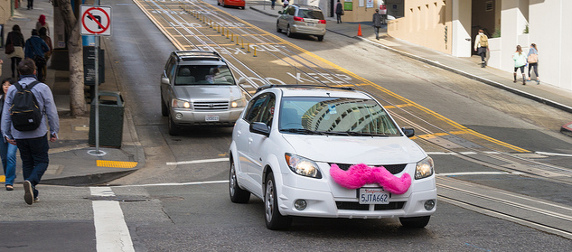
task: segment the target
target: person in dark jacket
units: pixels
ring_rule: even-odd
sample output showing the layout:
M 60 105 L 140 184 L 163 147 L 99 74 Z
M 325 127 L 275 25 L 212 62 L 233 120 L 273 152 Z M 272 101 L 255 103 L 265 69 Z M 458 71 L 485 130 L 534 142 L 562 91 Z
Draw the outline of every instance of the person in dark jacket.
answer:
M 42 69 L 40 69 L 42 72 L 43 79 L 39 80 L 45 83 L 45 79 L 47 74 L 47 62 L 48 62 L 52 54 L 53 50 L 51 39 L 51 37 L 47 35 L 47 30 L 45 27 L 41 27 L 39 30 L 39 35 L 44 41 L 48 46 L 49 47 L 49 51 L 43 54 L 46 62 L 46 64 L 43 65 Z
M 341 17 L 344 13 L 343 6 L 340 1 L 341 0 L 337 0 L 337 2 L 336 6 L 335 11 L 337 18 L 337 23 L 342 23 Z
M 373 26 L 375 30 L 376 39 L 379 40 L 379 29 L 381 28 L 382 24 L 383 17 L 382 16 L 379 12 L 379 9 L 376 9 L 374 15 L 373 13 L 372 23 L 373 21 Z
M 37 79 L 41 81 L 45 78 L 43 71 L 41 70 L 46 63 L 44 54 L 50 51 L 49 47 L 43 39 L 39 37 L 39 34 L 37 30 L 33 29 L 32 32 L 32 36 L 26 41 L 25 46 L 25 57 L 34 60 L 36 66 L 39 71 L 37 71 Z
M 7 34 L 6 45 L 13 45 L 14 51 L 8 54 L 8 57 L 11 58 L 11 64 L 12 78 L 15 78 L 20 75 L 18 74 L 17 67 L 21 60 L 25 57 L 24 52 L 24 38 L 21 32 L 19 25 L 15 25 L 12 27 L 12 31 Z

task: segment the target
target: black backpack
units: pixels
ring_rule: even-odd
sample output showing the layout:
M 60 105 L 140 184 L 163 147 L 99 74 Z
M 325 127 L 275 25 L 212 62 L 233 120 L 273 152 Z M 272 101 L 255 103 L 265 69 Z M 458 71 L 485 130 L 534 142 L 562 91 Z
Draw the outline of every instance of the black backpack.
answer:
M 39 83 L 39 81 L 35 81 L 27 85 L 25 89 L 17 82 L 14 85 L 17 89 L 12 101 L 12 105 L 10 109 L 10 112 L 12 123 L 15 129 L 19 131 L 32 131 L 36 129 L 40 126 L 42 119 L 42 113 L 35 96 L 31 91 L 34 86 Z

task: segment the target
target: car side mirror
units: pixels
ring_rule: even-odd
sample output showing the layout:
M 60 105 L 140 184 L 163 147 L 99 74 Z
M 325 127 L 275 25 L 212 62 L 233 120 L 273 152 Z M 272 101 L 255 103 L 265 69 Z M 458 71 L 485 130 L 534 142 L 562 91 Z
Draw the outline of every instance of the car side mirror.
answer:
M 278 14 L 283 14 L 283 12 L 282 11 L 278 11 Z
M 250 132 L 267 136 L 268 137 L 270 133 L 270 131 L 269 127 L 265 124 L 261 122 L 253 122 L 255 123 L 251 123 L 249 128 Z
M 161 83 L 164 84 L 165 84 L 169 85 L 170 83 L 169 84 L 169 79 L 166 77 L 162 77 L 161 79 Z
M 402 130 L 405 135 L 405 136 L 409 137 L 413 137 L 415 134 L 415 130 L 412 128 L 407 128 L 403 127 Z

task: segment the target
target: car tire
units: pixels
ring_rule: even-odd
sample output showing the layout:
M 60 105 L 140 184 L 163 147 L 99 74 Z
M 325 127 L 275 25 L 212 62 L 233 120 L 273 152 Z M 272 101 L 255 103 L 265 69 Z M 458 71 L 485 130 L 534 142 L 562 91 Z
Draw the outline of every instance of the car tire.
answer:
M 241 189 L 238 183 L 235 166 L 234 163 L 231 158 L 229 173 L 229 193 L 231 202 L 236 203 L 247 203 L 249 200 L 250 196 L 250 192 L 246 190 Z
M 293 32 L 292 34 L 291 29 L 289 25 L 287 27 L 286 33 L 287 37 L 293 37 Z
M 269 172 L 266 178 L 264 203 L 265 211 L 265 220 L 267 228 L 272 230 L 276 230 L 285 229 L 289 227 L 291 223 L 291 217 L 281 215 L 278 208 L 278 205 L 275 180 L 272 172 Z
M 219 1 L 217 0 L 217 5 L 220 6 L 221 5 Z
M 167 115 L 168 117 L 169 111 L 168 107 L 163 100 L 163 98 L 161 98 L 161 108 L 162 116 L 166 117 Z
M 179 130 L 177 125 L 174 122 L 171 115 L 169 113 L 168 122 L 168 129 L 169 135 L 174 136 L 175 136 L 179 134 Z
M 324 37 L 323 35 L 321 36 L 317 36 L 318 41 L 323 41 Z
M 403 227 L 410 228 L 424 228 L 428 223 L 430 219 L 430 216 L 423 216 L 421 217 L 400 217 L 399 220 Z

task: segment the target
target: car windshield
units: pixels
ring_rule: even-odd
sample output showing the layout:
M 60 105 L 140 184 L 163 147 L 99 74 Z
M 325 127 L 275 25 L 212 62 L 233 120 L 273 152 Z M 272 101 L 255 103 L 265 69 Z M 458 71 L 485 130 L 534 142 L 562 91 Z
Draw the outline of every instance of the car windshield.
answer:
M 387 113 L 377 102 L 371 99 L 345 98 L 321 97 L 283 97 L 280 108 L 279 130 L 283 132 L 287 132 L 299 134 L 321 134 L 340 135 L 363 136 L 400 136 L 399 130 Z
M 181 67 L 180 65 L 175 78 L 175 85 L 234 85 L 235 83 L 231 73 L 228 67 L 224 65 L 182 65 Z
M 324 20 L 323 12 L 319 11 L 304 9 L 300 9 L 298 13 L 299 17 L 304 18 L 315 19 Z

